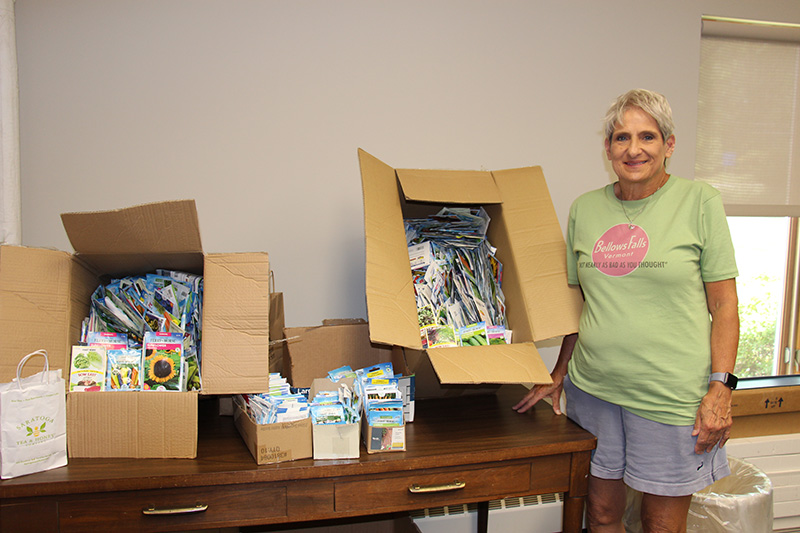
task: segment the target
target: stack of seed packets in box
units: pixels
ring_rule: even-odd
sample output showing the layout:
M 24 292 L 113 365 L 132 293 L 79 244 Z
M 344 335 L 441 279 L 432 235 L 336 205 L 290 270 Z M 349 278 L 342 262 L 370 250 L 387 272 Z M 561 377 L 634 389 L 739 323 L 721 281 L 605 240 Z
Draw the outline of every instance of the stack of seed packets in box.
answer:
M 310 414 L 308 400 L 303 394 L 293 394 L 287 381 L 278 373 L 271 373 L 269 381 L 269 393 L 234 395 L 234 400 L 248 415 L 253 422 L 260 425 L 295 421 L 308 418 Z
M 361 386 L 364 403 L 364 412 L 368 426 L 380 426 L 387 427 L 404 425 L 402 395 L 398 385 L 398 379 L 394 374 L 391 363 L 382 363 L 377 365 L 362 369 L 357 372 Z
M 257 394 L 242 394 L 233 396 L 233 401 L 236 406 L 234 414 L 234 423 L 254 458 L 258 464 L 269 464 L 312 457 L 312 428 L 307 397 L 303 394 L 293 392 L 287 380 L 277 373 L 270 373 L 269 392 Z
M 414 285 L 423 348 L 433 348 L 510 343 L 510 331 L 506 330 L 505 299 L 501 288 L 503 265 L 495 256 L 496 249 L 485 239 L 490 220 L 484 208 L 445 208 L 435 215 L 422 219 L 408 219 L 404 221 L 410 263 Z
M 159 269 L 155 272 L 140 276 L 128 276 L 97 287 L 91 297 L 89 315 L 82 323 L 79 344 L 84 345 L 105 345 L 107 350 L 153 350 L 145 345 L 152 334 L 170 334 L 182 344 L 177 352 L 175 348 L 164 348 L 172 351 L 144 361 L 135 376 L 129 353 L 109 354 L 109 362 L 115 361 L 114 366 L 106 369 L 105 390 L 198 390 L 202 389 L 200 368 L 201 360 L 202 310 L 203 276 L 183 272 Z M 145 354 L 146 359 L 152 354 Z
M 359 423 L 361 416 L 361 398 L 355 387 L 356 374 L 348 367 L 342 367 L 328 373 L 328 378 L 334 385 L 329 389 L 318 390 L 315 386 L 314 397 L 310 399 L 311 418 L 313 424 L 338 424 Z
M 349 367 L 342 367 L 328 373 L 328 377 L 314 379 L 310 390 L 313 449 L 314 460 L 356 458 L 360 457 L 360 427 L 362 404 L 357 388 L 356 375 Z

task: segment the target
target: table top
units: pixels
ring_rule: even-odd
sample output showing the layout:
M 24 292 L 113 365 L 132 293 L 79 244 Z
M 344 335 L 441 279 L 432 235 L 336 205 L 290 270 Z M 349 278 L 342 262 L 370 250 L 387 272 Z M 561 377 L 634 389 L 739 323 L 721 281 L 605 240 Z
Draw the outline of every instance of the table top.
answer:
M 257 465 L 235 427 L 231 416 L 219 416 L 217 397 L 200 397 L 198 450 L 196 459 L 92 459 L 82 458 L 70 459 L 68 466 L 0 482 L 0 499 L 50 496 L 99 492 L 272 482 L 365 475 L 420 469 L 467 465 L 586 451 L 595 448 L 595 438 L 563 416 L 555 416 L 550 405 L 542 401 L 533 409 L 521 415 L 511 408 L 526 393 L 522 386 L 503 386 L 497 393 L 423 400 L 416 401 L 415 421 L 406 425 L 406 451 L 369 454 L 362 448 L 360 459 L 319 460 L 305 459 L 267 465 Z

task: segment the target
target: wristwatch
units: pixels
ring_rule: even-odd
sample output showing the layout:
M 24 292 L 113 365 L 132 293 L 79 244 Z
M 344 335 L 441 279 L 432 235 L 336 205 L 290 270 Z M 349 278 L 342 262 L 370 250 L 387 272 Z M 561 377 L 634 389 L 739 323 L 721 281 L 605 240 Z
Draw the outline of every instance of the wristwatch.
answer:
M 738 382 L 738 378 L 733 374 L 725 372 L 715 372 L 710 375 L 709 379 L 709 383 L 712 381 L 720 381 L 731 389 L 735 390 Z

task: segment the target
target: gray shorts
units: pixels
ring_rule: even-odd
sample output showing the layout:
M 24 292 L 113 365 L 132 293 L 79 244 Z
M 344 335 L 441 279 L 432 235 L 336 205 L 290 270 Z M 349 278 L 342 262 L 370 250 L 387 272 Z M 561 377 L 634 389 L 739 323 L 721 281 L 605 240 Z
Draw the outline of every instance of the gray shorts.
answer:
M 578 389 L 567 377 L 564 382 L 564 390 L 566 394 L 567 416 L 597 438 L 597 447 L 592 456 L 590 471 L 593 476 L 604 479 L 621 479 L 630 487 L 640 492 L 663 496 L 686 496 L 706 487 L 715 481 L 730 474 L 725 448 L 715 447 L 712 451 L 697 455 L 694 451 L 696 437 L 692 437 L 693 426 L 674 426 L 651 421 L 636 415 L 619 406 L 599 399 Z

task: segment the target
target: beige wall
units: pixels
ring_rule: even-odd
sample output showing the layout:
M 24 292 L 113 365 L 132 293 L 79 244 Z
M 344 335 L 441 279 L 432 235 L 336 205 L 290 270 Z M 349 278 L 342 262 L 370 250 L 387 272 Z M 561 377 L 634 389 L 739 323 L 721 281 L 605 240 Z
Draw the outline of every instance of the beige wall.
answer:
M 360 147 L 396 167 L 487 169 L 542 165 L 563 226 L 573 197 L 610 180 L 602 149 L 601 118 L 610 100 L 631 87 L 646 87 L 665 93 L 674 106 L 677 146 L 671 172 L 693 178 L 700 15 L 709 14 L 800 23 L 800 3 L 795 0 L 618 0 L 440 1 L 312 0 L 16 0 L 20 90 L 23 244 L 71 250 L 58 217 L 61 212 L 116 208 L 164 199 L 196 198 L 205 251 L 269 251 L 278 289 L 285 293 L 287 326 L 315 325 L 325 318 L 366 317 L 361 189 L 356 150 Z

